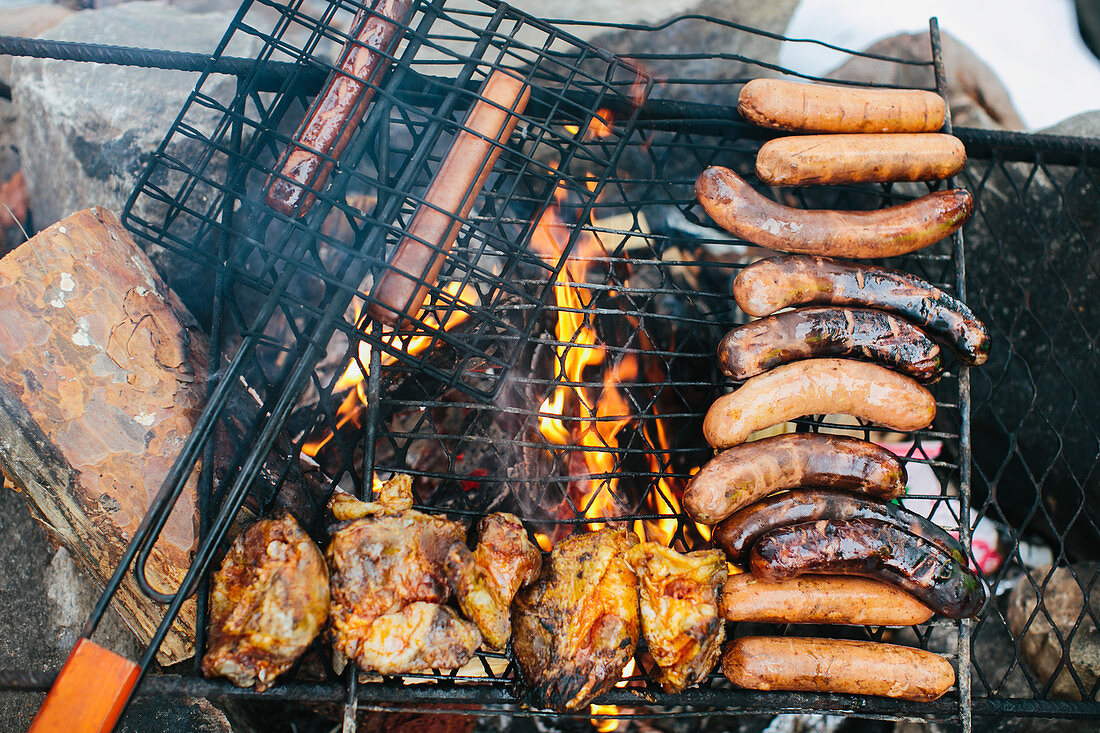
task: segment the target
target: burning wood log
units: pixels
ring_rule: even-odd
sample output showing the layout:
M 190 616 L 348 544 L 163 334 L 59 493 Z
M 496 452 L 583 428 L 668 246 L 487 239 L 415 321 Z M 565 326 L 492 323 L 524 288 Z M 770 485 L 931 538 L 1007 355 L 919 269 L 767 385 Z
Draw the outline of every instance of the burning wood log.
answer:
M 111 212 L 98 207 L 76 213 L 43 231 L 0 260 L 0 467 L 96 584 L 104 587 L 205 406 L 210 347 L 195 321 Z M 145 575 L 157 590 L 173 593 L 185 574 L 197 536 L 196 490 L 200 468 L 195 467 L 151 554 Z M 323 504 L 323 488 L 302 473 L 285 440 L 279 440 L 257 478 L 259 495 L 282 486 L 273 504 L 291 510 L 306 528 L 319 516 L 314 507 Z M 147 643 L 163 617 L 163 607 L 146 597 L 128 572 L 115 598 L 115 606 L 140 641 Z M 188 600 L 160 649 L 157 660 L 167 665 L 193 654 L 195 606 Z M 252 391 L 243 386 L 225 409 L 222 427 L 243 436 L 259 410 Z M 233 443 L 223 436 L 215 442 L 215 481 L 231 463 Z

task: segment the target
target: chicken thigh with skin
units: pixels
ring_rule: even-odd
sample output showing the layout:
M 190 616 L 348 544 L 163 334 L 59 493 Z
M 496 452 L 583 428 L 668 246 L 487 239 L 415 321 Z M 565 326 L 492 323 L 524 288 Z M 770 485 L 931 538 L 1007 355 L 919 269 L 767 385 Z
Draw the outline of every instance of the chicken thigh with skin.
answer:
M 647 542 L 632 548 L 627 554 L 627 559 L 639 577 L 642 627 L 649 651 L 657 664 L 652 676 L 669 692 L 678 692 L 705 679 L 717 663 L 724 638 L 724 623 L 718 610 L 719 593 L 727 578 L 728 570 L 723 552 L 719 550 L 705 550 L 682 554 L 657 543 Z
M 465 620 L 443 605 L 449 593 L 444 570 L 444 559 L 449 549 L 465 537 L 464 524 L 411 510 L 411 483 L 407 476 L 398 476 L 381 489 L 379 502 L 361 502 L 339 491 L 329 504 L 336 518 L 347 520 L 337 525 L 326 553 L 329 569 L 332 600 L 330 618 L 335 649 L 356 662 L 361 669 L 389 674 L 423 671 L 435 668 L 457 668 L 467 663 L 482 641 L 476 625 Z
M 539 548 L 531 542 L 521 522 L 516 516 L 506 513 L 493 513 L 481 520 L 478 527 L 478 546 L 471 552 L 465 544 L 455 544 L 446 557 L 447 578 L 463 612 L 476 623 L 487 643 L 496 650 L 504 648 L 511 634 L 511 605 L 516 592 L 536 579 L 541 568 L 542 558 Z
M 538 581 L 518 594 L 513 609 L 513 650 L 523 676 L 531 690 L 534 704 L 562 711 L 579 709 L 610 688 L 619 680 L 626 663 L 634 656 L 639 634 L 639 607 L 636 575 L 624 558 L 628 550 L 639 541 L 635 534 L 619 530 L 605 529 L 568 537 L 554 548 Z
M 213 579 L 210 601 L 210 626 L 207 651 L 203 658 L 202 669 L 205 676 L 225 676 L 238 686 L 267 690 L 278 675 L 289 669 L 321 630 L 329 610 L 329 584 L 325 563 L 320 551 L 289 513 L 280 518 L 259 520 L 237 537 Z

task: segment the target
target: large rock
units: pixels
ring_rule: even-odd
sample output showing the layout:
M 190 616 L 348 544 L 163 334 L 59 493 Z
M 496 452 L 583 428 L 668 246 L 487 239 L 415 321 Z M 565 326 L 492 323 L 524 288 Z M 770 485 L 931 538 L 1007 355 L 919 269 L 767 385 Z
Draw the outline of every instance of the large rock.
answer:
M 781 41 L 714 22 L 692 18 L 679 21 L 653 33 L 630 30 L 596 36 L 591 43 L 629 59 L 630 55 L 657 52 L 665 54 L 699 54 L 703 49 L 712 57 L 703 59 L 639 60 L 640 64 L 656 78 L 725 80 L 761 76 L 777 76 L 765 65 L 776 63 Z M 705 0 L 686 12 L 750 26 L 759 30 L 780 34 L 785 30 L 798 4 L 798 0 Z M 735 90 L 727 84 L 657 84 L 653 96 L 716 104 L 736 104 Z M 754 64 L 719 55 L 738 56 L 760 62 Z
M 0 669 L 37 672 L 58 670 L 64 662 L 99 594 L 68 553 L 51 545 L 46 530 L 33 519 L 27 507 L 9 486 L 0 488 L 0 535 L 5 539 L 0 545 Z M 229 733 L 230 727 L 226 715 L 204 700 L 139 698 L 133 702 L 118 730 L 136 733 L 171 730 L 211 733 Z M 27 729 L 45 695 L 41 693 L 0 693 L 0 733 L 21 733 Z M 109 610 L 95 637 L 97 642 L 135 660 L 139 652 L 138 644 L 118 615 Z
M 1033 583 L 1024 577 L 1012 592 L 1007 613 L 1008 624 L 1022 651 L 1028 665 L 1035 674 L 1039 685 L 1050 684 L 1049 697 L 1079 700 L 1082 696 L 1074 673 L 1087 694 L 1095 687 L 1100 675 L 1100 634 L 1095 619 L 1100 613 L 1100 566 L 1095 563 L 1076 564 L 1072 569 L 1060 567 L 1051 572 L 1050 566 L 1038 569 L 1031 578 L 1039 586 L 1043 600 L 1042 607 L 1037 609 L 1037 597 Z M 1084 600 L 1086 591 L 1090 596 L 1087 609 Z M 1068 645 L 1068 655 L 1063 653 Z
M 121 212 L 138 176 L 172 124 L 198 79 L 198 74 L 141 68 L 20 58 L 13 63 L 13 99 L 18 114 L 17 141 L 27 182 L 35 225 L 40 228 L 54 223 L 70 213 L 95 205 Z M 54 39 L 110 44 L 133 45 L 156 39 L 153 45 L 175 50 L 209 53 L 216 47 L 229 24 L 229 14 L 191 14 L 160 2 L 141 2 L 74 14 L 45 34 Z M 199 319 L 205 322 L 211 303 L 212 278 L 207 270 L 198 268 L 185 259 L 141 242 L 162 274 Z M 203 91 L 224 101 L 232 98 L 235 79 L 213 75 Z M 195 160 L 198 144 L 190 140 L 175 141 L 170 152 L 185 160 Z M 144 197 L 135 212 L 151 222 L 163 217 L 163 208 Z M 188 121 L 200 129 L 212 127 L 215 114 L 191 114 Z M 255 47 L 245 42 L 231 46 L 229 52 L 248 56 Z M 167 190 L 173 190 L 173 174 L 156 181 Z M 216 160 L 205 172 L 216 178 L 221 174 Z
M 945 69 L 953 124 L 960 126 L 1022 130 L 1026 127 L 1010 100 L 1008 92 L 994 72 L 966 46 L 946 32 L 941 32 L 942 56 Z M 929 67 L 889 63 L 864 57 L 854 57 L 827 75 L 831 78 L 890 84 L 906 87 L 923 87 L 931 85 L 932 75 Z M 901 34 L 879 41 L 866 50 L 870 52 L 902 59 L 923 61 L 932 60 L 929 33 Z

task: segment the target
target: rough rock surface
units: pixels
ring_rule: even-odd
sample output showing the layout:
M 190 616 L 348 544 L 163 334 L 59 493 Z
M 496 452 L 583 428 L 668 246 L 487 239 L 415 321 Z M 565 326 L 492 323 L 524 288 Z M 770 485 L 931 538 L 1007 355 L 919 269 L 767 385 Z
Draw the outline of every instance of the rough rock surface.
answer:
M 31 671 L 53 671 L 60 668 L 98 596 L 97 592 L 66 551 L 52 547 L 45 529 L 32 519 L 28 508 L 20 497 L 7 485 L 0 489 L 0 535 L 5 539 L 0 545 L 0 669 Z M 140 732 L 173 730 L 227 733 L 230 729 L 226 716 L 204 700 L 137 698 L 119 727 L 120 731 Z M 0 733 L 21 733 L 26 730 L 44 698 L 42 693 L 5 693 L 0 693 Z M 136 658 L 138 645 L 118 615 L 110 611 L 95 636 L 96 641 L 131 658 Z
M 19 117 L 17 137 L 36 227 L 51 225 L 68 214 L 96 204 L 120 213 L 137 178 L 179 112 L 199 77 L 193 73 L 22 58 L 13 65 L 13 99 Z M 152 45 L 174 50 L 211 52 L 229 27 L 229 14 L 191 14 L 160 2 L 140 2 L 72 15 L 44 35 L 54 39 L 133 45 L 141 39 L 157 39 Z M 158 268 L 200 321 L 210 309 L 212 280 L 208 272 L 179 257 L 141 241 Z M 234 79 L 218 76 L 203 88 L 217 98 L 232 98 Z M 186 159 L 193 159 L 193 141 L 185 141 L 171 151 Z M 156 222 L 158 211 L 148 202 L 135 213 Z M 214 113 L 188 118 L 199 127 L 213 122 Z M 250 46 L 230 46 L 230 53 L 249 54 Z M 172 191 L 171 176 L 157 183 Z M 217 177 L 216 164 L 206 174 Z
M 995 73 L 966 46 L 946 32 L 941 32 L 942 56 L 948 77 L 947 81 L 953 125 L 973 127 L 1024 130 L 1025 126 L 1011 102 L 1007 91 Z M 930 67 L 888 63 L 862 57 L 854 57 L 827 75 L 832 78 L 871 82 L 896 84 L 902 86 L 928 86 L 933 79 Z M 919 34 L 902 34 L 880 41 L 866 50 L 870 52 L 910 60 L 932 60 L 929 33 Z
M 1100 565 L 1093 562 L 1073 565 L 1074 577 L 1069 568 L 1059 567 L 1052 572 L 1048 565 L 1035 571 L 1030 578 L 1040 589 L 1043 599 L 1042 608 L 1036 610 L 1036 593 L 1032 583 L 1024 577 L 1012 591 L 1007 612 L 1008 625 L 1019 644 L 1027 663 L 1038 679 L 1038 685 L 1051 684 L 1049 697 L 1078 700 L 1083 696 L 1069 668 L 1073 671 L 1088 694 L 1100 678 L 1100 632 L 1094 619 L 1100 615 Z M 1069 647 L 1068 660 L 1063 664 L 1063 650 L 1067 639 Z M 1082 585 L 1090 596 L 1087 610 Z
M 662 79 L 714 79 L 729 80 L 778 75 L 765 66 L 729 58 L 714 58 L 721 54 L 750 58 L 765 64 L 775 64 L 781 41 L 720 24 L 696 19 L 686 19 L 654 32 L 623 31 L 596 36 L 590 42 L 628 59 L 635 53 L 711 54 L 712 58 L 693 60 L 659 60 L 641 59 L 637 62 L 653 75 L 656 83 L 652 96 L 715 104 L 735 104 L 735 88 L 728 85 L 662 84 Z M 799 0 L 704 0 L 688 12 L 746 25 L 773 33 L 784 33 Z
M 59 5 L 47 3 L 38 3 L 6 7 L 0 1 L 0 35 L 29 38 L 38 36 L 59 23 L 74 12 L 70 9 Z M 0 83 L 10 86 L 13 57 L 0 55 Z
M 1100 109 L 1077 114 L 1041 131 L 1045 134 L 1049 134 L 1095 138 L 1100 138 Z

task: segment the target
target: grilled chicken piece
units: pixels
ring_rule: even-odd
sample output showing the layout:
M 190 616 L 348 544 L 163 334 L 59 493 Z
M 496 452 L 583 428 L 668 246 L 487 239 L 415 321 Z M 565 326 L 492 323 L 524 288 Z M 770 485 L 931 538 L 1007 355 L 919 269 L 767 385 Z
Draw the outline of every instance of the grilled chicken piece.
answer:
M 240 687 L 254 686 L 257 691 L 269 689 L 277 676 L 291 667 L 321 630 L 329 611 L 329 588 L 327 571 L 320 551 L 289 513 L 278 519 L 267 519 L 256 522 L 235 539 L 220 568 L 213 577 L 208 648 L 201 664 L 205 676 L 224 676 Z
M 722 550 L 706 550 L 683 554 L 657 543 L 647 542 L 632 548 L 627 555 L 627 560 L 637 573 L 640 583 L 642 629 L 650 652 L 657 664 L 653 675 L 666 691 L 676 693 L 705 679 L 718 661 L 725 634 L 724 623 L 718 612 L 719 593 L 727 578 L 728 570 Z
M 531 690 L 533 704 L 561 711 L 574 710 L 584 706 L 619 680 L 626 664 L 634 655 L 639 633 L 639 611 L 636 575 L 625 559 L 626 552 L 639 541 L 633 533 L 605 528 L 597 532 L 570 536 L 553 549 L 539 581 L 518 593 L 513 609 L 513 650 L 523 676 Z
M 503 649 L 511 634 L 511 603 L 517 591 L 537 579 L 542 563 L 541 550 L 530 541 L 522 524 L 516 516 L 506 513 L 493 513 L 481 520 L 478 527 L 479 543 L 472 553 L 465 544 L 455 544 L 446 557 L 446 572 L 449 583 L 465 615 L 476 623 L 487 643 L 495 649 Z
M 334 515 L 348 520 L 337 525 L 325 555 L 329 565 L 332 602 L 330 617 L 335 649 L 356 662 L 361 669 L 390 675 L 438 668 L 457 668 L 467 663 L 482 641 L 477 627 L 441 605 L 449 597 L 443 563 L 448 550 L 466 536 L 464 524 L 411 510 L 411 483 L 406 476 L 398 476 L 381 489 L 379 502 L 361 502 L 341 491 L 329 503 Z

